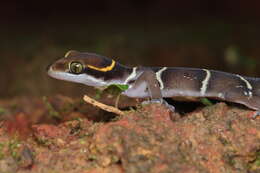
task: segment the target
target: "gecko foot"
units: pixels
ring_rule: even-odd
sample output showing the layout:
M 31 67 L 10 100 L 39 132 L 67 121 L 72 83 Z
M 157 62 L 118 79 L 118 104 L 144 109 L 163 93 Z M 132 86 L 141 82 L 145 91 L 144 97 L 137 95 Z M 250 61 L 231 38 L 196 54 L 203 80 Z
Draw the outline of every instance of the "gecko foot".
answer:
M 167 107 L 171 112 L 175 112 L 175 107 L 169 104 L 163 99 L 154 99 L 150 100 L 147 100 L 142 102 L 142 105 L 145 105 L 153 103 L 158 103 L 163 105 Z

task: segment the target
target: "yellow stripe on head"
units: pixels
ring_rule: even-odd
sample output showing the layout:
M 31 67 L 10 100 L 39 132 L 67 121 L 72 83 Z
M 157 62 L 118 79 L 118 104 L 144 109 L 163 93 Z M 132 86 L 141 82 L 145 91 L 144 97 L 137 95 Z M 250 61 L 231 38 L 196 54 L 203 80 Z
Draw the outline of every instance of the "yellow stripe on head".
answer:
M 68 56 L 72 56 L 78 54 L 79 54 L 79 52 L 74 50 L 71 50 L 67 52 L 64 57 L 67 58 Z
M 108 67 L 103 67 L 101 68 L 90 65 L 87 65 L 87 67 L 95 70 L 105 72 L 110 71 L 114 68 L 115 64 L 115 62 L 113 59 L 111 65 L 107 66 Z

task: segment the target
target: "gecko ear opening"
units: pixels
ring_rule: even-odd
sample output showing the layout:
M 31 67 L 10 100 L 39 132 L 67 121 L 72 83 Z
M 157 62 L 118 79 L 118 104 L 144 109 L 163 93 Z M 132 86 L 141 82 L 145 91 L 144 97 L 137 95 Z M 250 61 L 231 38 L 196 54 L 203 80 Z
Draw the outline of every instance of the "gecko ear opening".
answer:
M 71 50 L 67 52 L 64 57 L 66 58 L 72 56 L 74 56 L 80 53 L 80 52 L 73 50 Z

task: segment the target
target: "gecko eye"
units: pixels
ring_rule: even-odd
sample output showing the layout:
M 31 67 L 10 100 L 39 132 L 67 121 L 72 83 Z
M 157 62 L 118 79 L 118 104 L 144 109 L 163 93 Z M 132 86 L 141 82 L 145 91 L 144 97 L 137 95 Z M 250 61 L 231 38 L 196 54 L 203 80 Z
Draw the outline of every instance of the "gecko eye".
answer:
M 84 68 L 82 64 L 83 63 L 77 62 L 71 62 L 69 66 L 69 69 L 71 73 L 78 74 L 82 73 L 82 72 Z

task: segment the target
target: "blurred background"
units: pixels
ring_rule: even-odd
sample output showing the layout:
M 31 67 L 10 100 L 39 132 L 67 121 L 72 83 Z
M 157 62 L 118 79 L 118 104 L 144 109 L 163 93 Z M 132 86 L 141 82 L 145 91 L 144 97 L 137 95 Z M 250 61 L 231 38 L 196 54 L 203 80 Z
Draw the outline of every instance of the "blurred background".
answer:
M 110 57 L 124 64 L 131 66 L 178 66 L 204 68 L 227 71 L 244 75 L 260 77 L 260 33 L 260 0 L 220 0 L 216 1 L 200 0 L 179 1 L 173 0 L 141 0 L 73 1 L 46 1 L 1 1 L 0 10 L 0 39 L 0 65 L 0 98 L 7 98 L 21 96 L 47 96 L 55 94 L 61 94 L 71 96 L 78 96 L 83 94 L 89 87 L 56 80 L 48 77 L 45 71 L 48 64 L 61 57 L 69 50 L 93 52 Z

